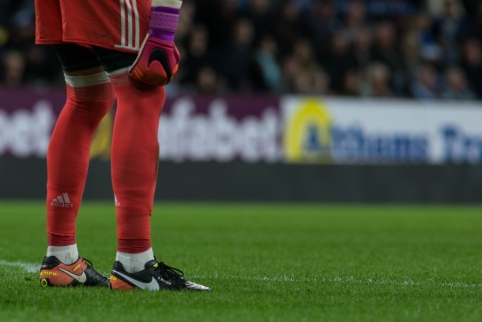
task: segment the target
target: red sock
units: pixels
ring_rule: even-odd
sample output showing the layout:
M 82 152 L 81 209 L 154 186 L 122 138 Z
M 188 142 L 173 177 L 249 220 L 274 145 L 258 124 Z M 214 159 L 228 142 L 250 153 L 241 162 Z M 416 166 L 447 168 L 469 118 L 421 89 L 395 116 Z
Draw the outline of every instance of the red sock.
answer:
M 67 83 L 67 102 L 56 124 L 49 146 L 47 158 L 48 177 L 47 190 L 47 231 L 49 235 L 49 246 L 66 246 L 75 243 L 75 233 L 76 219 L 80 205 L 85 184 L 90 157 L 90 149 L 93 137 L 100 122 L 110 109 L 115 101 L 115 95 L 112 85 L 104 72 L 96 75 L 72 77 L 66 77 Z
M 132 82 L 127 73 L 116 77 L 111 77 L 118 100 L 118 106 L 115 118 L 112 149 L 112 181 L 116 200 L 118 251 L 128 253 L 137 253 L 146 251 L 151 247 L 150 236 L 150 217 L 152 212 L 159 160 L 158 129 L 160 116 L 165 100 L 165 89 L 161 87 L 154 87 Z
M 52 234 L 48 234 L 48 245 L 51 246 L 68 246 L 73 245 L 76 243 L 75 236 L 65 236 Z

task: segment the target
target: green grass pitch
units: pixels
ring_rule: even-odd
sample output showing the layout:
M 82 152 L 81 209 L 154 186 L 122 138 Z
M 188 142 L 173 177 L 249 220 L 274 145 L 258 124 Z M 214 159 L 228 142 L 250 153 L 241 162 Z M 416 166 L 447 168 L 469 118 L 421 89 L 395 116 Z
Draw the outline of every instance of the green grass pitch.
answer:
M 76 288 L 40 288 L 35 271 L 45 254 L 46 245 L 44 205 L 40 202 L 0 202 L 0 321 L 288 321 L 482 321 L 482 208 L 450 206 L 368 206 L 271 204 L 266 205 L 246 204 L 161 203 L 156 205 L 152 221 L 153 247 L 159 259 L 184 271 L 189 279 L 213 287 L 213 293 L 136 291 L 130 292 L 115 292 L 108 289 Z M 114 259 L 116 250 L 114 206 L 110 203 L 84 203 L 78 219 L 78 243 L 81 254 L 92 261 L 99 271 L 108 274 Z

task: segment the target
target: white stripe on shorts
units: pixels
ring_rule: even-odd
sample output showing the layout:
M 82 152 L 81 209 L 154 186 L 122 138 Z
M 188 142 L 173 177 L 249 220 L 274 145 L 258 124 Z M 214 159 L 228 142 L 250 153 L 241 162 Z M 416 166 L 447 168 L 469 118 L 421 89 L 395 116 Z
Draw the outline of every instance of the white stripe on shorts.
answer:
M 115 45 L 115 48 L 128 49 L 126 50 L 138 51 L 140 47 L 140 22 L 137 5 L 137 0 L 119 0 L 120 5 L 121 33 L 121 45 Z M 125 25 L 127 20 L 127 26 Z M 133 32 L 135 27 L 135 33 Z
M 121 23 L 121 46 L 126 46 L 126 42 L 125 23 L 125 15 L 124 0 L 118 0 L 120 1 L 120 5 Z

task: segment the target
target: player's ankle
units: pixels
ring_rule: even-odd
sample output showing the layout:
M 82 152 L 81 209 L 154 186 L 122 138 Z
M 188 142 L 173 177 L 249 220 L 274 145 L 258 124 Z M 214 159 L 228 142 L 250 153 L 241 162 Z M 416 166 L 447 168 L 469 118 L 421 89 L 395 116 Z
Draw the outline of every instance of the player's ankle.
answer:
M 61 246 L 51 246 L 49 245 L 47 249 L 47 257 L 54 256 L 61 262 L 64 264 L 69 265 L 74 263 L 78 260 L 79 256 L 77 245 L 78 244 L 71 244 L 73 245 Z
M 123 265 L 125 270 L 129 273 L 133 273 L 141 271 L 145 269 L 145 264 L 149 261 L 153 260 L 154 256 L 152 248 L 150 248 L 144 252 L 136 253 L 127 253 L 118 251 L 116 255 L 116 261 L 119 261 Z

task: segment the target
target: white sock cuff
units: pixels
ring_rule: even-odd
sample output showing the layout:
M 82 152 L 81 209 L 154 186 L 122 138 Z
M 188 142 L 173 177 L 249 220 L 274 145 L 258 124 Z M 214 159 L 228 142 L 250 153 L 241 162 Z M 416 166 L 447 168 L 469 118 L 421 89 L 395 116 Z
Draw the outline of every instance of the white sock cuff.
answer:
M 65 80 L 68 85 L 72 87 L 86 87 L 98 85 L 103 84 L 110 83 L 110 80 L 106 72 L 103 72 L 91 75 L 77 76 L 69 76 L 64 74 Z
M 130 273 L 138 272 L 145 269 L 145 264 L 149 261 L 154 259 L 154 256 L 152 248 L 146 250 L 148 251 L 133 254 L 121 252 L 117 252 L 116 256 L 116 260 L 122 263 L 126 271 Z
M 159 6 L 168 7 L 173 8 L 180 9 L 182 5 L 182 1 L 178 0 L 152 0 L 152 6 L 156 7 Z
M 134 254 L 121 252 L 118 251 L 116 255 L 116 260 L 120 259 L 118 258 L 129 259 L 135 259 L 148 258 L 146 261 L 146 262 L 154 258 L 153 249 L 151 248 L 146 251 L 139 253 L 132 253 Z
M 77 261 L 79 257 L 78 249 L 77 248 L 77 244 L 72 244 L 74 245 L 64 246 L 48 246 L 47 251 L 47 257 L 54 256 L 58 259 L 63 263 L 67 265 L 69 265 Z
M 77 251 L 77 244 L 72 244 L 74 245 L 62 246 L 48 246 L 47 251 L 47 257 L 49 253 L 56 253 L 73 251 Z

